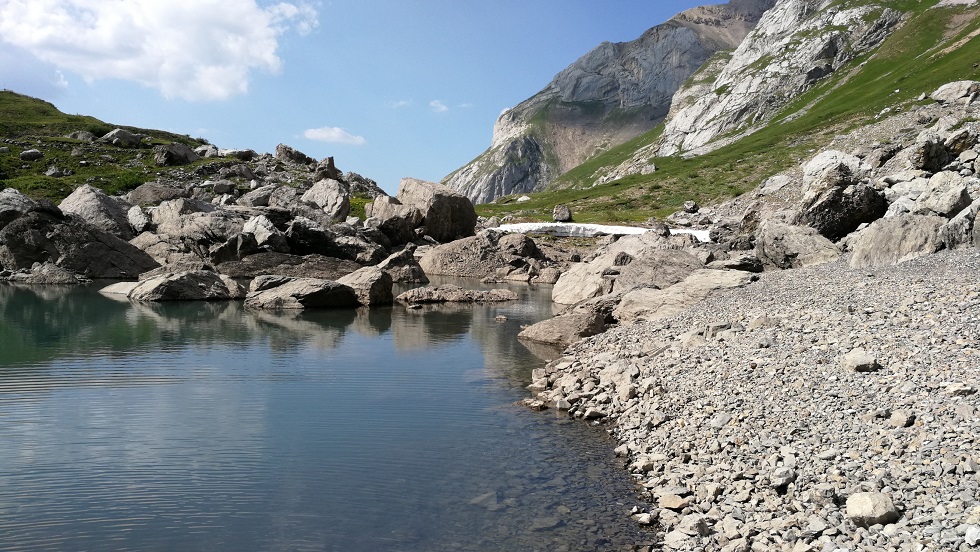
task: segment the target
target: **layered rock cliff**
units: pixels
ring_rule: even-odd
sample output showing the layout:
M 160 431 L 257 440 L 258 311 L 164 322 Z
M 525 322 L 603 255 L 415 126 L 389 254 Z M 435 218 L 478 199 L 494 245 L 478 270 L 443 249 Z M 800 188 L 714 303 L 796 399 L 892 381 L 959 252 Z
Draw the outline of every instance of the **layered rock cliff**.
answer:
M 443 183 L 462 192 L 475 202 L 488 202 L 502 195 L 541 190 L 560 174 L 578 165 L 596 153 L 622 143 L 652 129 L 667 115 L 673 96 L 683 83 L 717 51 L 733 49 L 740 44 L 775 0 L 733 0 L 727 4 L 694 8 L 648 30 L 637 40 L 624 43 L 603 43 L 557 75 L 541 92 L 502 114 L 496 123 L 491 147 L 474 160 L 445 178 Z
M 702 82 L 699 91 L 682 90 L 676 95 L 659 144 L 652 153 L 663 156 L 684 152 L 703 153 L 709 143 L 725 143 L 716 140 L 720 135 L 744 130 L 752 124 L 767 121 L 781 108 L 822 79 L 834 73 L 849 62 L 876 49 L 902 20 L 904 13 L 888 7 L 888 2 L 820 0 L 780 0 L 760 21 L 756 28 L 748 35 L 714 79 Z

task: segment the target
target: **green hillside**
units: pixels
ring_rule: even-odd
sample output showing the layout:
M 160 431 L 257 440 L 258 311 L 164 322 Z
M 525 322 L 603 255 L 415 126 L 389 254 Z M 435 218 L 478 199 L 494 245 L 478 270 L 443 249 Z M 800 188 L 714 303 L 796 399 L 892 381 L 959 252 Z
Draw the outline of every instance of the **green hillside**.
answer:
M 858 58 L 781 110 L 770 122 L 750 135 L 709 154 L 689 159 L 678 157 L 652 158 L 658 169 L 654 174 L 632 176 L 593 188 L 592 175 L 601 168 L 615 166 L 632 157 L 640 147 L 657 142 L 662 127 L 593 158 L 558 178 L 552 190 L 531 196 L 533 200 L 517 204 L 514 197 L 499 198 L 495 203 L 477 206 L 481 216 L 510 215 L 533 220 L 549 220 L 554 204 L 567 203 L 581 222 L 643 221 L 652 216 L 662 217 L 679 209 L 685 200 L 694 199 L 702 203 L 743 194 L 768 177 L 807 159 L 810 151 L 828 143 L 835 135 L 859 127 L 886 109 L 909 105 L 948 82 L 959 80 L 980 80 L 980 14 L 975 7 L 929 8 L 937 3 L 908 1 L 900 7 L 910 10 L 910 19 L 872 55 Z
M 167 132 L 108 124 L 93 117 L 65 114 L 48 102 L 3 89 L 0 93 L 0 135 L 4 139 L 0 151 L 0 188 L 14 188 L 35 198 L 46 198 L 58 202 L 81 184 L 89 183 L 111 193 L 120 193 L 153 179 L 160 170 L 154 163 L 150 149 L 153 145 L 179 142 L 194 147 L 206 142 Z M 115 128 L 122 128 L 131 132 L 147 135 L 149 139 L 139 148 L 123 148 L 105 144 L 70 139 L 65 136 L 76 131 L 88 131 L 100 137 Z M 45 154 L 42 159 L 31 162 L 20 160 L 20 152 L 30 149 L 39 149 Z M 44 176 L 51 166 L 73 174 L 59 177 Z

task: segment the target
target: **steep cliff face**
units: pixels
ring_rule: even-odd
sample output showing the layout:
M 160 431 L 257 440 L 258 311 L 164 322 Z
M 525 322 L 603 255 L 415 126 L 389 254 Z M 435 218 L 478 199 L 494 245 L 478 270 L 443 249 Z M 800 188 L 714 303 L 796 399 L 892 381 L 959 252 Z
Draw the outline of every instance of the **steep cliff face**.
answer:
M 652 28 L 635 41 L 624 43 L 603 43 L 557 75 L 541 92 L 501 115 L 495 125 L 492 146 L 473 161 L 445 178 L 443 183 L 462 192 L 475 202 L 488 202 L 502 195 L 541 190 L 560 174 L 578 165 L 596 153 L 629 140 L 655 127 L 667 115 L 673 96 L 683 83 L 717 51 L 735 48 L 754 27 L 764 12 L 775 4 L 775 0 L 734 0 L 728 4 L 695 8 L 682 13 L 663 24 Z
M 780 0 L 763 17 L 708 86 L 702 82 L 697 94 L 683 89 L 676 95 L 660 143 L 650 154 L 664 156 L 682 153 L 702 153 L 724 142 L 716 139 L 721 135 L 742 130 L 755 123 L 764 122 L 800 94 L 850 61 L 877 48 L 902 20 L 903 13 L 888 7 L 888 2 L 824 0 Z

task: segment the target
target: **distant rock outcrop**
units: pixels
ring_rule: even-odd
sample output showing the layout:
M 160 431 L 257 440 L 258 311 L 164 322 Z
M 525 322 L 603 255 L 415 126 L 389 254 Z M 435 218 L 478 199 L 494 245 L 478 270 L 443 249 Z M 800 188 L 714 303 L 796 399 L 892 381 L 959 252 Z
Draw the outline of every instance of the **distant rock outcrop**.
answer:
M 735 48 L 776 0 L 734 0 L 727 4 L 694 8 L 648 30 L 639 39 L 624 43 L 603 43 L 558 74 L 544 90 L 501 115 L 495 125 L 492 144 L 489 149 L 473 161 L 446 177 L 442 183 L 460 191 L 476 203 L 485 203 L 503 195 L 541 190 L 555 178 L 603 149 L 622 143 L 653 128 L 667 115 L 672 97 L 685 81 L 717 51 Z
M 675 99 L 659 147 L 654 153 L 664 156 L 685 152 L 698 152 L 721 134 L 744 129 L 747 125 L 766 120 L 795 97 L 858 56 L 873 50 L 883 42 L 903 17 L 902 12 L 889 8 L 887 2 L 867 3 L 851 7 L 819 0 L 780 0 L 762 18 L 756 27 L 737 48 L 731 58 L 710 81 L 710 90 L 693 98 L 684 90 Z

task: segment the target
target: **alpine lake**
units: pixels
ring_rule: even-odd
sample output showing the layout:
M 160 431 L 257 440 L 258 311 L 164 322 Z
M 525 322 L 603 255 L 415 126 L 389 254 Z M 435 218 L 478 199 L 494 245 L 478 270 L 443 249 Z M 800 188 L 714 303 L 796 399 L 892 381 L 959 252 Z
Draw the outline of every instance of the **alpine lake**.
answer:
M 612 452 L 615 445 L 603 429 L 553 411 L 534 412 L 516 403 L 527 397 L 531 370 L 545 365 L 515 338 L 521 326 L 551 317 L 550 286 L 484 286 L 472 281 L 451 281 L 471 288 L 510 287 L 521 295 L 520 301 L 499 304 L 277 312 L 246 311 L 240 302 L 137 304 L 100 295 L 101 283 L 78 287 L 0 286 L 0 551 L 46 550 L 427 551 L 626 550 L 653 542 L 653 536 L 629 517 L 637 499 L 634 484 Z

